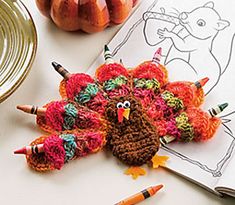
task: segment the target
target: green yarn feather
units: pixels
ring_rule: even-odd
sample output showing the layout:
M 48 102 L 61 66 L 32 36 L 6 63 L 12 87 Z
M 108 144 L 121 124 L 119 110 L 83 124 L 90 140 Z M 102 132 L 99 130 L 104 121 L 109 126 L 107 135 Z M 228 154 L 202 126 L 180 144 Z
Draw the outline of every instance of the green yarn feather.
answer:
M 77 115 L 77 110 L 75 106 L 73 104 L 69 103 L 68 104 L 64 106 L 65 112 L 63 127 L 64 129 L 68 129 L 69 130 L 74 129 L 74 125 L 76 121 Z
M 98 93 L 99 89 L 97 85 L 95 84 L 88 84 L 85 90 L 85 93 L 87 93 L 91 96 L 94 96 Z
M 143 78 L 139 79 L 135 78 L 134 80 L 134 84 L 136 88 L 144 88 L 144 87 L 146 83 L 146 79 Z
M 189 120 L 186 113 L 185 112 L 181 113 L 177 118 L 176 116 L 176 125 L 178 129 L 179 129 L 181 134 L 180 141 L 185 142 L 189 142 L 193 140 L 194 136 L 194 130 L 192 126 L 190 124 L 188 120 Z
M 91 84 L 93 83 L 89 84 L 88 84 L 84 91 L 82 91 L 75 97 L 75 101 L 80 103 L 84 103 L 82 104 L 89 102 L 92 98 L 92 97 L 96 96 L 97 92 L 98 94 L 99 89 L 97 85 L 95 84 Z
M 134 80 L 134 84 L 136 88 L 140 88 L 153 89 L 154 91 L 158 91 L 160 87 L 160 83 L 154 78 L 150 80 L 151 79 L 147 80 L 143 78 L 138 79 L 136 78 L 135 78 Z
M 73 158 L 74 157 L 77 146 L 75 139 L 75 136 L 71 134 L 64 134 L 60 135 L 60 138 L 63 139 L 63 144 L 65 151 L 66 155 L 65 153 L 65 162 L 67 162 Z
M 164 91 L 166 92 L 163 92 L 161 96 L 162 96 L 162 97 L 166 102 L 168 106 L 172 108 L 176 111 L 180 110 L 184 108 L 183 101 L 180 99 L 176 97 L 174 97 L 174 94 L 168 91 Z
M 115 78 L 116 79 L 111 79 L 105 82 L 104 84 L 104 88 L 106 91 L 110 91 L 119 87 L 123 85 L 127 84 L 127 78 L 124 76 L 121 75 Z
M 77 108 L 71 103 L 69 103 L 64 106 L 65 111 L 65 115 L 68 116 L 70 116 L 76 118 L 77 116 Z

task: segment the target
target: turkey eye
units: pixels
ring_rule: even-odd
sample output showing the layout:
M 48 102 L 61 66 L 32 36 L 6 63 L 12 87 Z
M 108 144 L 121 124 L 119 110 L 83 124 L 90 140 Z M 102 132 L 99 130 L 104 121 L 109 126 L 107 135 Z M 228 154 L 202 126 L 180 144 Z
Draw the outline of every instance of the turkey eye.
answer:
M 124 107 L 125 108 L 130 108 L 130 102 L 128 101 L 126 101 L 123 103 Z
M 198 26 L 202 27 L 206 25 L 206 23 L 203 19 L 199 19 L 197 22 Z
M 119 102 L 118 104 L 117 102 L 117 108 L 123 108 L 124 107 L 123 103 Z

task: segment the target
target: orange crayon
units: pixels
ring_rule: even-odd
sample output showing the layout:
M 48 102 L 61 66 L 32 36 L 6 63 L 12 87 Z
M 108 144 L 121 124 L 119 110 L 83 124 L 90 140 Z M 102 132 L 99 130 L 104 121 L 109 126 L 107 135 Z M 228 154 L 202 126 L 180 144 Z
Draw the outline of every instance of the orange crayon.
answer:
M 194 86 L 198 89 L 204 87 L 202 86 L 206 86 L 204 85 L 210 80 L 208 79 L 210 78 L 206 77 L 202 79 L 198 81 L 197 81 L 193 84 L 191 85 Z
M 44 149 L 43 144 L 38 144 L 36 145 L 30 146 L 26 146 L 22 148 L 15 151 L 14 150 L 14 154 L 23 154 L 28 155 L 42 153 L 44 152 Z
M 66 80 L 68 80 L 71 76 L 71 74 L 63 67 L 61 67 L 63 66 L 59 64 L 56 62 L 52 62 L 52 65 L 57 72 Z
M 18 109 L 23 111 L 24 112 L 36 115 L 44 116 L 46 112 L 46 108 L 39 108 L 38 106 L 26 105 L 18 105 L 17 108 Z
M 116 205 L 133 205 L 145 200 L 146 199 L 152 196 L 163 187 L 163 185 L 160 185 L 156 186 L 150 187 L 146 189 L 145 189 L 142 191 L 126 199 L 115 204 Z

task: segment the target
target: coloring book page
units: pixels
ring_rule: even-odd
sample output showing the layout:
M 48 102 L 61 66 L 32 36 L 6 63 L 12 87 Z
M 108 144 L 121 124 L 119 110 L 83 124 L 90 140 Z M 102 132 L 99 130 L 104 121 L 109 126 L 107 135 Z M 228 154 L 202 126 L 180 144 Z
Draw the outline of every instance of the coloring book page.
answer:
M 168 168 L 212 189 L 215 187 L 223 175 L 229 163 L 235 163 L 231 160 L 234 152 L 235 140 L 235 95 L 233 89 L 235 86 L 235 44 L 234 40 L 235 34 L 235 16 L 234 11 L 235 5 L 235 1 L 231 0 L 223 1 L 216 0 L 212 1 L 202 0 L 197 1 L 175 0 L 147 0 L 141 2 L 140 6 L 109 44 L 110 48 L 113 52 L 114 57 L 117 61 L 121 60 L 126 67 L 133 68 L 144 61 L 152 59 L 153 55 L 158 48 L 162 47 L 163 53 L 161 64 L 165 65 L 168 71 L 170 81 L 180 81 L 185 80 L 194 82 L 205 77 L 209 77 L 209 81 L 204 88 L 206 94 L 205 101 L 202 107 L 205 110 L 226 102 L 230 104 L 218 117 L 222 118 L 222 123 L 215 136 L 211 140 L 201 143 L 172 143 L 162 147 L 159 154 L 171 156 L 167 166 Z M 88 71 L 89 74 L 94 74 L 95 69 L 104 62 L 102 54 L 94 63 Z

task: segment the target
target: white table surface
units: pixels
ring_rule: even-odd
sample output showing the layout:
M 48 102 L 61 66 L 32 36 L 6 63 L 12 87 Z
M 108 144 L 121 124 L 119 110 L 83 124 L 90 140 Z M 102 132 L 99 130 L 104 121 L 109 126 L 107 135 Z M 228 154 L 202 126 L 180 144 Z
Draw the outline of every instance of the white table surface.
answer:
M 51 61 L 56 60 L 62 64 L 72 72 L 81 72 L 85 71 L 102 50 L 104 44 L 108 43 L 120 27 L 110 28 L 103 32 L 91 35 L 87 35 L 82 33 L 69 33 L 59 30 L 47 19 L 39 13 L 33 0 L 23 0 L 34 18 L 38 33 L 38 48 L 36 58 L 31 71 L 26 79 L 16 92 L 0 105 L 0 160 L 1 164 L 0 169 L 0 204 L 34 205 L 53 204 L 60 205 L 74 204 L 91 205 L 95 204 L 110 205 L 149 186 L 162 183 L 164 187 L 157 195 L 140 204 L 154 204 L 169 205 L 174 204 L 207 205 L 211 204 L 216 205 L 222 204 L 229 205 L 235 204 L 235 199 L 229 198 L 221 199 L 194 184 L 163 169 L 153 170 L 148 170 L 147 176 L 141 177 L 137 180 L 132 180 L 131 177 L 124 175 L 123 171 L 127 168 L 110 155 L 102 151 L 97 154 L 78 160 L 72 162 L 65 166 L 62 170 L 44 174 L 35 172 L 28 168 L 24 156 L 14 156 L 12 151 L 26 145 L 37 137 L 43 134 L 35 124 L 35 116 L 28 115 L 20 112 L 15 109 L 17 104 L 29 104 L 42 105 L 54 99 L 60 99 L 58 92 L 58 87 L 61 77 L 55 72 L 51 66 Z

